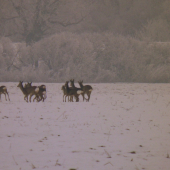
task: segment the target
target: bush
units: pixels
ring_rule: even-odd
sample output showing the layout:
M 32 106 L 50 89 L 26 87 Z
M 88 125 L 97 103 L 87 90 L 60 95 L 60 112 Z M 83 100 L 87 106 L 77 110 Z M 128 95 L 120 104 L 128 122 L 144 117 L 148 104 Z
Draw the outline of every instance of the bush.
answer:
M 54 82 L 64 82 L 69 79 L 73 78 L 77 81 L 82 79 L 86 82 L 160 82 L 169 82 L 169 78 L 170 74 L 169 69 L 169 64 L 170 60 L 169 56 L 170 50 L 170 43 L 150 43 L 138 40 L 134 38 L 115 35 L 112 33 L 88 33 L 76 34 L 68 32 L 63 32 L 44 39 L 36 43 L 31 46 L 27 46 L 23 43 L 14 44 L 8 39 L 1 39 L 0 44 L 0 81 L 20 81 L 18 80 L 29 81 Z M 2 56 L 5 48 L 8 57 Z M 10 69 L 6 68 L 10 65 Z

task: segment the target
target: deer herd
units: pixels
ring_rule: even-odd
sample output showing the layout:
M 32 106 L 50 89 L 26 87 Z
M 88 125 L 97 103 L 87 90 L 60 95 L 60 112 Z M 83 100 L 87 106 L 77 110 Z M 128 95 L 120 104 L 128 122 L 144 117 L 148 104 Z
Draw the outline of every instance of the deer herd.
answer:
M 83 82 L 84 81 L 78 81 L 80 87 L 78 88 L 79 87 L 75 87 L 74 80 L 75 79 L 71 79 L 70 82 L 71 86 L 69 88 L 69 81 L 67 81 L 66 80 L 65 85 L 63 85 L 61 89 L 63 92 L 63 102 L 65 101 L 66 103 L 66 99 L 68 96 L 68 101 L 73 102 L 73 96 L 75 99 L 77 103 L 79 100 L 79 95 L 81 94 L 83 98 L 83 102 L 84 100 L 84 99 L 89 102 L 91 93 L 93 89 L 90 85 L 85 85 L 84 87 Z M 85 98 L 85 93 L 88 97 L 88 99 Z
M 76 103 L 77 102 L 79 102 L 79 96 L 81 95 L 83 100 L 84 102 L 84 100 L 89 102 L 91 93 L 93 89 L 90 85 L 83 85 L 83 81 L 78 81 L 78 83 L 80 87 L 76 87 L 74 83 L 74 79 L 71 79 L 70 81 L 66 81 L 64 85 L 60 88 L 63 92 L 63 102 L 69 101 L 67 102 L 73 102 L 75 98 Z M 27 102 L 31 102 L 32 95 L 33 97 L 34 95 L 33 103 L 36 99 L 37 102 L 43 101 L 47 98 L 46 85 L 36 86 L 32 86 L 32 82 L 28 82 L 23 85 L 23 81 L 20 81 L 17 87 L 19 87 L 22 92 L 24 96 L 24 100 Z M 7 102 L 7 95 L 10 102 L 9 94 L 6 86 L 0 86 L 0 102 L 1 100 L 1 94 L 3 94 L 5 95 L 5 99 Z M 86 94 L 88 98 L 85 98 L 85 94 Z M 70 86 L 69 87 L 69 82 L 70 82 Z

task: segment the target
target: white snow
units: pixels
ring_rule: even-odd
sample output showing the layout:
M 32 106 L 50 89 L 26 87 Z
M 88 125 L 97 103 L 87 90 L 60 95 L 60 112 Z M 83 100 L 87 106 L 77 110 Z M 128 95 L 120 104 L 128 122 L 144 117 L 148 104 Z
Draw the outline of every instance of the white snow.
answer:
M 9 92 L 11 101 L 5 101 L 4 95 L 1 96 L 2 100 L 0 103 L 0 170 L 29 170 L 33 169 L 40 170 L 67 170 L 71 169 L 82 170 L 157 170 L 170 170 L 170 117 L 170 84 L 141 84 L 137 83 L 91 84 L 93 88 L 91 96 L 90 102 L 83 102 L 80 95 L 80 102 L 63 102 L 63 96 L 61 87 L 64 83 L 36 83 L 33 85 L 38 85 L 45 84 L 47 88 L 47 98 L 44 102 L 36 103 L 38 102 L 26 103 L 24 97 L 21 91 L 17 86 L 18 83 L 5 83 L 0 84 L 6 86 Z

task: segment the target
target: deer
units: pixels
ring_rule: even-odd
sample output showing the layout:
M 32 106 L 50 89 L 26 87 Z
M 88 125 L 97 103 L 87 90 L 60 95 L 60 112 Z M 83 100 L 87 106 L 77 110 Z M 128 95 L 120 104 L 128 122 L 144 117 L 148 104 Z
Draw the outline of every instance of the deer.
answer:
M 68 85 L 69 81 L 66 81 L 65 84 L 66 94 L 65 98 L 66 100 L 66 96 L 70 96 L 73 97 L 73 95 L 76 99 L 76 102 L 80 101 L 79 100 L 79 95 L 84 92 L 82 90 L 74 89 L 75 88 L 70 88 Z
M 32 82 L 29 83 L 28 81 L 27 84 L 24 85 L 25 88 L 30 87 L 38 87 L 39 89 L 39 94 L 38 92 L 36 96 L 35 94 L 35 98 L 33 99 L 33 103 L 35 99 L 39 102 L 39 101 L 43 100 L 44 103 L 44 101 L 47 97 L 46 92 L 46 86 L 45 85 L 37 86 L 32 86 Z
M 17 84 L 17 88 L 18 86 L 23 93 L 24 95 L 24 99 L 27 103 L 28 101 L 28 96 L 30 95 L 29 101 L 31 102 L 31 97 L 34 95 L 39 96 L 37 95 L 41 95 L 41 92 L 39 92 L 39 87 L 34 86 L 32 87 L 23 87 L 23 83 L 22 85 L 23 81 L 20 81 L 18 85 Z
M 88 101 L 89 103 L 91 93 L 93 89 L 90 85 L 85 85 L 84 87 L 83 83 L 83 79 L 82 81 L 78 81 L 79 85 L 81 89 L 82 91 L 83 89 L 82 97 L 83 95 L 83 102 L 84 100 L 85 99 L 87 100 L 85 101 Z M 85 93 L 88 97 L 88 99 L 85 98 L 85 96 L 84 97 Z
M 5 95 L 5 99 L 7 102 L 6 94 L 8 97 L 9 102 L 10 100 L 9 95 L 7 89 L 7 87 L 5 86 L 0 86 L 0 102 L 1 100 L 1 94 L 4 94 Z
M 66 101 L 66 97 L 68 97 L 68 101 L 73 102 L 73 97 L 72 96 L 68 96 L 66 92 L 66 88 L 64 84 L 61 88 L 61 89 L 63 92 L 63 103 L 64 101 L 67 102 Z M 64 96 L 65 98 L 65 100 L 64 100 Z
M 70 80 L 71 88 L 71 89 L 82 90 L 81 88 L 76 87 L 74 83 L 74 79 L 72 79 Z M 84 99 L 85 98 L 87 102 L 87 99 L 84 97 L 83 93 L 81 93 L 81 94 L 83 98 Z M 78 94 L 78 96 L 79 96 L 79 95 Z M 83 100 L 83 101 L 84 101 L 84 100 Z
M 43 93 L 43 95 L 44 101 L 47 97 L 46 85 L 42 85 L 38 86 Z

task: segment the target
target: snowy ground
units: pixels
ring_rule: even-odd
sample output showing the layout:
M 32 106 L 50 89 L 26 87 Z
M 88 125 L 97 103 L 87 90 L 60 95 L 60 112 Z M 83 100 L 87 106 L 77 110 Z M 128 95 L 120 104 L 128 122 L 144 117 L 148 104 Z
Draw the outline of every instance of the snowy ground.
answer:
M 61 84 L 49 83 L 39 83 L 47 85 L 47 101 L 43 102 L 26 103 L 23 98 L 23 95 L 19 88 L 16 87 L 18 83 L 0 83 L 7 86 L 10 96 L 11 101 L 5 101 L 4 95 L 2 95 L 2 102 L 0 102 L 0 170 L 32 170 L 30 169 L 47 170 L 102 170 L 169 170 L 170 166 L 170 88 L 170 84 L 126 84 L 122 83 L 110 84 L 91 84 L 94 89 L 92 93 L 90 102 L 82 102 L 82 98 L 80 95 L 80 102 L 71 103 L 62 101 L 62 97 Z

